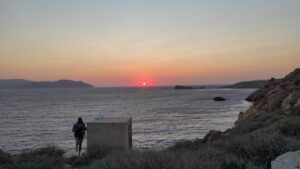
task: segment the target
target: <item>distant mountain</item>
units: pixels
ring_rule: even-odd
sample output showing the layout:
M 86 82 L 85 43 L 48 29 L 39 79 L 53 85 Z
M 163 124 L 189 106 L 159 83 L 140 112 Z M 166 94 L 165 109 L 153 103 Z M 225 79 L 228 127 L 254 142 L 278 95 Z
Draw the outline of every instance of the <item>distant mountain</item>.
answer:
M 224 85 L 218 85 L 220 84 L 215 85 L 211 85 L 207 84 L 209 85 L 177 85 L 172 88 L 177 89 L 215 89 L 224 87 Z
M 64 80 L 52 81 L 42 81 L 38 82 L 34 81 L 30 81 L 21 79 L 10 79 L 8 80 L 0 80 L 0 89 L 6 89 L 25 88 L 84 88 L 93 87 L 92 85 L 85 83 L 81 81 Z
M 246 88 L 244 89 L 251 88 L 262 88 L 267 84 L 268 80 L 254 80 L 250 81 L 244 81 L 229 85 L 177 85 L 173 88 L 176 89 L 204 89 L 221 88 L 241 88 L 239 89 Z
M 0 80 L 0 89 L 6 89 L 21 88 L 21 87 L 29 84 L 33 82 L 31 81 L 29 81 L 21 79 L 9 79 L 7 80 Z
M 223 86 L 223 88 L 263 88 L 264 86 L 265 85 L 266 85 L 268 81 L 266 80 L 255 80 L 251 81 L 244 81 L 240 82 L 230 85 Z

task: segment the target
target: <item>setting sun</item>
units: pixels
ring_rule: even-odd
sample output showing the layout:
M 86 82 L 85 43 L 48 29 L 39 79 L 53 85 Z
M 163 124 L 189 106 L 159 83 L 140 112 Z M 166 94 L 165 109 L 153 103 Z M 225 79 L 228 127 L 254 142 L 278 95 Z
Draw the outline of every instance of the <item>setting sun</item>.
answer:
M 105 0 L 56 0 L 0 0 L 0 136 L 0 168 L 40 168 L 44 166 L 48 168 L 153 168 L 157 169 L 170 168 L 242 168 L 296 168 L 300 169 L 300 118 L 300 0 L 277 0 L 269 1 L 257 0 L 245 1 L 179 0 L 117 0 L 113 1 Z

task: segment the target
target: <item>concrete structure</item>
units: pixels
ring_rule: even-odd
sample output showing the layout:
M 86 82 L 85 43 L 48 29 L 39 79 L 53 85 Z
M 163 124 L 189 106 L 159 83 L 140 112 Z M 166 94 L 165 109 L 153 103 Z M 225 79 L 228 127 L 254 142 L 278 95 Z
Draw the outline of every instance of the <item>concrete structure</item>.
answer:
M 87 124 L 88 131 L 87 132 L 87 151 L 89 152 L 94 149 L 98 147 L 104 146 L 120 148 L 132 148 L 132 119 L 127 117 L 109 117 L 89 122 Z

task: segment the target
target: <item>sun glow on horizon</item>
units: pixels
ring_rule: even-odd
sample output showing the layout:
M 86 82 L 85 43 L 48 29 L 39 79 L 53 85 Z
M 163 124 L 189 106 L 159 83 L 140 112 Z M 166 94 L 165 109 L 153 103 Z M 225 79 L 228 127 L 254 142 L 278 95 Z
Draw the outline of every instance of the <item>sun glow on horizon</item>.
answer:
M 221 1 L 149 1 L 145 0 L 135 1 L 122 0 L 117 3 L 113 1 L 63 1 L 59 3 L 50 0 L 40 1 L 26 1 L 0 1 L 0 21 L 1 25 L 0 34 L 0 79 L 25 79 L 39 81 L 44 81 L 62 79 L 81 80 L 97 86 L 125 86 L 144 87 L 198 84 L 226 84 L 255 79 L 266 79 L 270 77 L 282 77 L 293 69 L 300 66 L 300 41 L 299 36 L 300 16 L 300 1 L 291 0 L 271 2 L 258 0 L 229 2 Z M 266 67 L 265 61 L 269 61 Z

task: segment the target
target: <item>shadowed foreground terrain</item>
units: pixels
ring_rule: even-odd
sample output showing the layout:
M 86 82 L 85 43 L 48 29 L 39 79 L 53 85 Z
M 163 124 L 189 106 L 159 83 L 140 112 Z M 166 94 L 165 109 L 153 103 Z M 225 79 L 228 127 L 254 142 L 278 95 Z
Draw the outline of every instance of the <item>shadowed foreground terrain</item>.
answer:
M 84 155 L 80 158 L 74 157 L 70 159 L 63 159 L 63 151 L 52 147 L 37 150 L 15 156 L 10 155 L 0 151 L 0 169 L 21 168 L 27 169 L 43 168 L 48 169 L 58 168 L 125 169 L 228 169 L 267 169 L 271 167 L 271 161 L 283 153 L 300 149 L 300 69 L 297 69 L 282 79 L 270 79 L 265 86 L 252 94 L 246 99 L 255 103 L 247 111 L 240 114 L 238 119 L 235 124 L 235 127 L 224 132 L 215 131 L 211 131 L 202 139 L 191 141 L 181 142 L 170 148 L 165 150 L 155 151 L 146 151 L 111 149 L 103 147 L 88 155 Z

